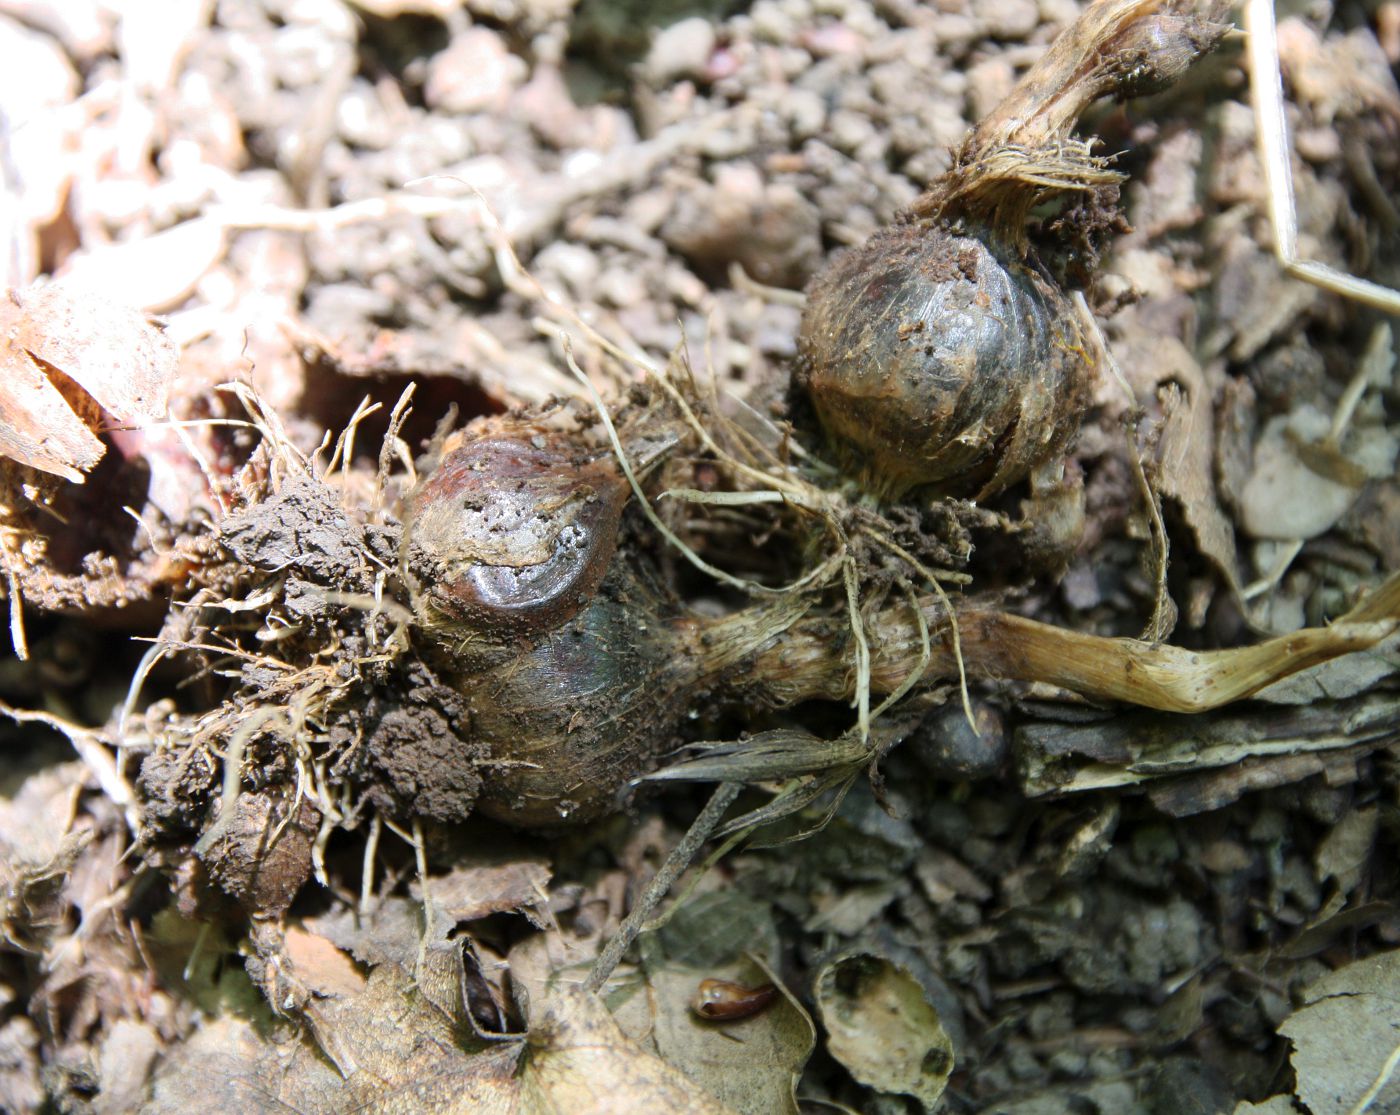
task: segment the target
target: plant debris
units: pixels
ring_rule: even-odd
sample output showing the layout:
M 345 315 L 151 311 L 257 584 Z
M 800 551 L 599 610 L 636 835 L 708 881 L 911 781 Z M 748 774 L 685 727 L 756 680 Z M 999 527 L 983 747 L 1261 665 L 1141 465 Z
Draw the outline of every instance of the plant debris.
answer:
M 4 1110 L 777 1111 L 1123 1112 L 1388 1110 L 1398 1085 L 1389 973 L 1400 938 L 1394 859 L 1399 601 L 1394 336 L 1376 310 L 1394 306 L 1399 50 L 1393 6 L 1277 26 L 1287 106 L 1269 99 L 1273 24 L 1249 4 L 1248 59 L 1220 4 L 1182 0 L 960 4 L 854 0 L 656 5 L 221 0 L 156 20 L 131 5 L 29 4 L 0 15 L 0 38 L 30 62 L 24 82 L 3 82 L 8 386 L 0 389 L 0 540 L 15 656 L 0 665 L 0 1081 Z

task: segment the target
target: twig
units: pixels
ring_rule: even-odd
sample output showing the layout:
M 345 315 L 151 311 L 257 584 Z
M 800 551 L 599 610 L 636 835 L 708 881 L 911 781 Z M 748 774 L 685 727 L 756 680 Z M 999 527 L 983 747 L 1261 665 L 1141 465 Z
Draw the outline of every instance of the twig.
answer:
M 806 295 L 801 291 L 778 287 L 762 283 L 750 276 L 738 260 L 730 263 L 728 273 L 729 281 L 734 288 L 772 303 L 804 310 L 806 304 Z
M 870 671 L 871 653 L 860 608 L 858 581 L 855 560 L 849 558 L 843 564 L 843 579 L 852 633 L 855 642 L 856 662 L 856 676 L 854 700 L 858 715 L 858 724 L 861 741 L 865 742 L 869 739 L 870 717 Z
M 642 893 L 637 902 L 597 959 L 584 985 L 588 991 L 595 993 L 600 991 L 646 923 L 652 911 L 689 866 L 701 847 L 717 827 L 725 812 L 737 797 L 743 785 L 734 781 L 719 784 L 709 801 Z

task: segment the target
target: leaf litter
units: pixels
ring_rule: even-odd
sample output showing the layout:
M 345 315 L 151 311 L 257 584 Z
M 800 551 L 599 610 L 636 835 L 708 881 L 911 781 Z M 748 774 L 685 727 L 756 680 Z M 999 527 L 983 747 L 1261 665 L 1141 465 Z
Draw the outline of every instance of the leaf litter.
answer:
M 1368 870 L 1390 833 L 1367 820 L 1387 779 L 1394 664 L 1384 649 L 1316 668 L 1294 684 L 1293 707 L 1257 704 L 1187 720 L 1147 713 L 1169 751 L 1112 744 L 1123 723 L 1044 685 L 986 687 L 1014 721 L 1021 770 L 1045 761 L 1039 725 L 1077 733 L 1096 803 L 1142 781 L 1153 789 L 1085 827 L 1083 798 L 1057 795 L 1041 806 L 1020 798 L 1021 785 L 930 787 L 894 744 L 907 728 L 872 717 L 867 734 L 838 737 L 856 772 L 878 751 L 883 780 L 825 786 L 792 764 L 791 747 L 735 749 L 747 774 L 799 780 L 790 800 L 815 806 L 796 825 L 827 830 L 776 854 L 743 847 L 707 875 L 766 913 L 758 922 L 721 903 L 722 919 L 773 926 L 761 964 L 735 950 L 734 934 L 685 924 L 687 906 L 711 895 L 702 880 L 670 918 L 692 936 L 671 950 L 664 926 L 642 935 L 636 965 L 618 971 L 644 989 L 651 1021 L 629 1039 L 569 979 L 579 979 L 674 835 L 665 797 L 634 806 L 654 825 L 600 821 L 588 840 L 539 835 L 537 850 L 504 853 L 504 864 L 479 850 L 501 842 L 477 819 L 466 830 L 394 818 L 451 816 L 472 800 L 479 756 L 455 737 L 464 714 L 430 662 L 405 667 L 404 619 L 380 577 L 398 562 L 394 511 L 413 467 L 397 470 L 432 434 L 373 424 L 371 409 L 353 407 L 365 383 L 333 383 L 347 434 L 322 442 L 319 425 L 275 379 L 309 375 L 291 340 L 312 350 L 376 353 L 364 366 L 395 380 L 378 416 L 387 419 L 407 368 L 477 368 L 446 396 L 474 413 L 512 402 L 500 385 L 520 380 L 520 398 L 536 397 L 532 372 L 554 362 L 555 388 L 570 392 L 555 334 L 532 332 L 518 303 L 491 322 L 515 348 L 497 346 L 507 369 L 482 367 L 480 339 L 417 289 L 470 291 L 494 276 L 472 256 L 491 236 L 456 226 L 462 246 L 443 259 L 410 234 L 411 249 L 377 274 L 380 305 L 345 288 L 373 291 L 373 262 L 337 287 L 356 237 L 310 242 L 317 296 L 281 336 L 251 332 L 231 304 L 177 308 L 169 326 L 184 346 L 177 425 L 182 463 L 168 468 L 190 499 L 131 504 L 144 525 L 123 541 L 148 550 L 146 572 L 108 543 L 60 568 L 51 524 L 15 538 L 41 610 L 161 599 L 180 584 L 183 607 L 142 666 L 118 725 L 72 733 L 87 766 L 72 766 L 75 831 L 96 834 L 47 850 L 8 888 L 18 935 L 48 937 L 39 972 L 4 970 L 9 1031 L 26 1066 L 10 1078 L 32 1107 L 44 1061 L 43 1092 L 179 1110 L 191 1093 L 224 1097 L 229 1107 L 532 1110 L 546 1104 L 718 1111 L 723 1082 L 736 1083 L 734 1062 L 713 1052 L 747 1047 L 743 1034 L 702 1026 L 688 1009 L 703 978 L 771 979 L 794 993 L 740 1023 L 760 1057 L 762 1083 L 733 1090 L 791 1100 L 793 1076 L 823 1096 L 863 1103 L 867 1076 L 890 1093 L 913 1087 L 896 1059 L 823 1050 L 812 1059 L 809 978 L 823 964 L 816 941 L 882 935 L 918 958 L 891 968 L 900 989 L 904 1035 L 973 1034 L 942 1102 L 963 1110 L 1135 1110 L 1174 1055 L 1196 1064 L 1197 1094 L 1261 1097 L 1273 1090 L 1268 1057 L 1255 1053 L 1284 1020 L 1284 998 L 1315 971 L 1274 958 L 1272 944 L 1335 923 L 1319 954 L 1341 973 L 1349 950 L 1394 947 L 1387 882 Z M 724 159 L 816 186 L 821 232 L 854 240 L 934 175 L 938 145 L 925 142 L 951 129 L 925 116 L 888 130 L 877 108 L 893 89 L 956 80 L 950 60 L 996 57 L 1035 32 L 1035 22 L 848 5 L 837 14 L 761 4 L 729 19 L 699 64 L 656 59 L 645 70 L 670 150 L 708 152 L 677 167 L 684 188 L 703 202 Z M 695 276 L 743 254 L 723 237 L 649 239 L 646 206 L 656 211 L 675 184 L 651 182 L 648 171 L 600 179 L 552 210 L 579 222 L 585 258 L 553 257 L 547 280 L 596 297 L 604 334 L 641 339 L 654 355 L 685 337 L 721 350 L 722 366 L 759 369 L 782 358 L 781 316 L 744 286 L 709 294 Z M 1080 455 L 1108 549 L 1071 605 L 1050 581 L 1016 587 L 1033 618 L 1110 636 L 1127 629 L 1155 588 L 1142 584 L 1142 509 L 1110 427 L 1086 432 Z M 1165 410 L 1161 486 L 1216 570 L 1176 553 L 1192 651 L 1243 641 L 1240 616 L 1214 591 L 1231 535 L 1212 508 L 1208 394 L 1185 382 L 1186 403 Z M 1274 582 L 1272 614 L 1321 632 L 1386 568 L 1363 531 L 1332 527 L 1303 544 Z M 707 85 L 736 63 L 756 104 L 849 80 L 859 92 L 832 126 L 852 133 L 802 137 L 802 123 L 782 115 L 782 143 L 809 143 L 810 166 L 748 161 L 772 141 L 751 118 L 694 126 L 711 109 Z M 1250 375 L 1246 362 L 1304 321 L 1334 347 L 1336 323 L 1310 301 L 1290 317 L 1242 311 L 1226 277 L 1192 260 L 1188 237 L 1146 243 L 1175 267 L 1200 266 L 1207 312 L 1233 315 L 1230 376 Z M 871 646 L 867 685 L 889 690 L 947 651 L 931 647 L 894 580 L 826 629 L 796 628 L 810 644 L 841 637 L 881 611 L 905 615 L 897 654 Z M 740 506 L 698 501 L 666 521 L 700 553 L 720 554 L 757 521 Z M 172 29 L 195 58 L 223 55 L 239 35 L 277 45 L 277 23 L 227 14 Z M 241 98 L 218 109 L 257 143 L 296 132 L 305 115 L 286 98 Z M 191 275 L 280 277 L 276 234 L 250 227 L 239 260 L 190 259 Z M 1200 987 L 1201 1007 L 1176 1032 L 1224 1035 L 1217 1050 L 1194 1057 L 1150 1016 L 1171 988 Z M 810 39 L 809 59 L 826 59 L 813 77 L 745 62 L 794 37 L 803 19 L 858 33 Z M 525 944 L 557 937 L 559 977 L 528 1005 L 514 993 L 528 970 Z M 1276 413 L 1337 414 L 1347 403 L 1325 383 L 1319 400 L 1289 399 L 1287 368 L 1268 376 Z M 930 64 L 918 75 L 889 54 L 852 52 L 860 38 L 900 31 Z M 1302 169 L 1303 218 L 1333 229 L 1307 190 L 1338 190 L 1338 180 L 1320 159 Z M 150 804 L 140 859 L 129 857 L 113 800 Z M 244 350 L 255 354 L 248 377 L 259 389 L 221 396 L 209 390 Z M 1309 455 L 1306 466 L 1353 488 L 1385 483 L 1346 471 L 1346 456 Z M 497 16 L 516 28 L 564 27 L 563 15 L 527 4 Z M 580 129 L 618 128 L 620 110 L 566 103 Z M 522 173 L 507 157 L 462 169 L 484 188 Z M 329 17 L 317 30 L 333 50 L 375 33 Z M 1384 434 L 1386 388 L 1361 399 L 1361 430 Z M 779 279 L 800 285 L 812 222 L 788 224 L 800 246 Z M 616 214 L 590 207 L 590 196 L 631 205 L 641 242 L 621 232 Z M 629 267 L 654 274 L 667 297 L 640 300 L 624 282 Z M 1263 253 L 1250 232 L 1222 217 L 1232 250 L 1250 261 Z M 232 680 L 238 701 L 201 712 L 199 688 Z M 1160 323 L 1179 310 L 1179 288 L 1134 309 Z M 1174 897 L 1181 879 L 1216 903 L 1213 917 Z M 572 354 L 600 380 L 619 378 L 580 340 Z M 339 77 L 355 104 L 381 111 L 372 87 Z M 1280 567 L 1267 549 L 1239 555 L 1263 579 Z M 343 775 L 367 761 L 372 794 L 355 797 Z M 780 720 L 764 739 L 822 739 Z M 1206 203 L 1239 204 L 1240 182 L 1218 185 Z M 484 150 L 506 149 L 477 116 L 472 139 Z M 155 1081 L 117 1074 L 123 1048 Z M 1300 1096 L 1318 1077 L 1315 1061 L 1295 1063 Z M 677 491 L 714 483 L 702 466 L 680 477 Z M 216 519 L 220 548 L 186 549 Z M 139 995 L 136 973 L 164 973 L 155 995 Z M 780 210 L 803 190 L 773 190 L 763 203 Z M 541 83 L 532 92 L 547 97 L 548 57 L 531 59 Z M 61 660 L 45 654 L 28 677 L 52 676 Z M 1314 111 L 1357 119 L 1345 98 Z M 140 452 L 153 464 L 164 459 L 153 431 Z M 302 647 L 339 646 L 337 657 L 298 656 Z M 853 695 L 848 678 L 824 691 L 836 701 Z M 404 668 L 411 686 L 384 686 L 385 675 Z M 709 722 L 684 742 L 723 738 Z M 978 654 L 977 632 L 964 630 L 964 657 Z M 174 910 L 202 919 L 172 933 Z M 1189 1090 L 1157 1086 L 1184 1110 Z M 1200 828 L 1170 816 L 1208 810 Z M 346 169 L 341 136 L 324 149 Z M 195 746 L 152 750 L 162 740 L 189 738 Z M 549 214 L 526 215 L 526 226 L 548 229 Z M 1290 446 L 1318 444 L 1310 426 Z M 137 116 L 120 113 L 121 128 L 140 128 Z

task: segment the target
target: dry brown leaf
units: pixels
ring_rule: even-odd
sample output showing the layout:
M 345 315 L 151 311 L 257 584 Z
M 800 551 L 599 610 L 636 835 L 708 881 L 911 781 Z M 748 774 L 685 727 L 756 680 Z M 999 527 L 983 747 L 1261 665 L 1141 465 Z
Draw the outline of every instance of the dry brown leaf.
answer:
M 625 970 L 605 987 L 603 997 L 623 1033 L 688 1076 L 699 1087 L 745 1115 L 777 1115 L 798 1110 L 793 1090 L 815 1044 L 815 1028 L 808 1014 L 789 996 L 782 992 L 754 1014 L 725 1021 L 701 1020 L 692 1009 L 702 980 L 719 980 L 748 988 L 779 984 L 770 967 L 780 959 L 781 947 L 772 909 L 765 903 L 732 888 L 721 886 L 691 895 L 665 915 L 655 930 L 644 932 L 638 941 L 639 967 Z M 512 952 L 512 978 L 517 974 L 516 959 L 521 949 Z
M 765 1009 L 753 1016 L 723 1024 L 699 1019 L 690 1007 L 702 979 L 726 980 L 749 988 L 771 982 L 771 975 L 750 960 L 741 960 L 705 971 L 665 962 L 646 965 L 644 996 L 650 1027 L 649 1038 L 659 1055 L 718 1098 L 747 1115 L 777 1115 L 798 1112 L 794 1089 L 815 1043 L 815 1029 L 810 1018 L 793 999 L 781 994 Z
M 537 927 L 544 928 L 548 920 L 548 884 L 551 874 L 548 862 L 542 858 L 529 856 L 519 849 L 499 849 L 481 857 L 481 862 L 456 867 L 445 875 L 430 880 L 429 893 L 442 918 L 453 923 L 466 923 L 498 913 L 521 912 Z M 416 888 L 413 896 L 420 897 Z
M 283 944 L 299 975 L 320 994 L 347 996 L 362 993 L 366 985 L 365 978 L 350 958 L 325 938 L 295 926 L 287 928 Z
M 139 424 L 163 417 L 178 362 L 172 343 L 139 312 L 56 285 L 9 291 L 0 308 L 0 454 L 77 483 L 103 457 L 104 447 L 94 431 L 105 413 L 118 421 Z
M 41 1082 L 39 1030 L 26 1015 L 16 1015 L 8 1019 L 0 1028 L 0 1108 L 20 1112 L 43 1110 L 46 1094 Z M 0 994 L 11 994 L 11 988 L 0 983 Z
M 368 1109 L 412 1115 L 433 1112 L 515 1111 L 518 1085 L 513 1075 L 520 1047 L 511 1044 L 472 1053 L 459 1046 L 455 1021 L 416 992 L 413 978 L 397 966 L 385 964 L 372 971 L 362 993 L 343 995 L 327 994 L 323 987 L 304 1011 L 318 1044 L 345 1077 L 341 1098 L 342 1110 L 351 1098 Z
M 100 1091 L 93 1104 L 92 1115 L 118 1115 L 138 1109 L 144 1097 L 151 1070 L 162 1048 L 161 1038 L 153 1027 L 145 1023 L 123 1018 L 115 1022 L 102 1040 L 97 1059 L 97 1066 Z
M 885 958 L 858 951 L 834 958 L 817 971 L 813 990 L 828 1037 L 827 1050 L 859 1081 L 882 1092 L 911 1095 L 930 1111 L 945 1089 L 954 1066 L 954 1050 L 937 1011 L 919 982 L 905 969 Z
M 83 481 L 82 472 L 91 469 L 103 455 L 104 447 L 82 419 L 77 416 L 48 377 L 26 354 L 7 343 L 0 367 L 7 381 L 0 395 L 0 453 L 31 467 L 60 476 L 77 484 Z
M 1176 501 L 1202 552 L 1214 563 L 1234 592 L 1239 587 L 1235 535 L 1230 519 L 1219 506 L 1214 479 L 1215 441 L 1213 397 L 1201 369 L 1185 346 L 1171 337 L 1159 338 L 1157 358 L 1161 381 L 1171 381 L 1163 390 L 1164 420 L 1159 450 L 1158 489 L 1163 496 Z
M 1359 1111 L 1394 1112 L 1400 1104 L 1400 1077 L 1391 1072 L 1400 1041 L 1400 953 L 1388 951 L 1363 959 L 1320 977 L 1303 992 L 1305 1003 L 1280 1025 L 1279 1031 L 1293 1043 L 1292 1063 L 1296 1077 L 1295 1095 L 1312 1115 L 1348 1115 Z
M 13 798 L 0 797 L 0 942 L 12 942 L 23 948 L 41 948 L 49 936 L 64 924 L 70 901 L 64 893 L 65 880 L 92 834 L 89 830 L 74 831 L 72 827 L 78 794 L 88 775 L 82 764 L 73 761 L 28 777 Z
M 370 1111 L 409 1115 L 520 1112 L 516 1070 L 523 1045 L 515 1041 L 472 1051 L 460 1043 L 461 1023 L 422 994 L 419 981 L 395 963 L 382 963 L 363 977 L 348 957 L 323 937 L 298 929 L 289 930 L 281 953 L 267 970 L 274 984 L 264 992 L 287 1008 L 298 1003 L 316 1045 L 339 1073 L 327 1081 L 309 1068 L 301 1080 L 282 1079 L 282 1085 L 314 1099 L 298 1110 Z M 224 1072 L 241 1080 L 258 1078 L 261 1064 L 278 1053 L 271 1044 L 262 1050 L 246 1049 L 239 1055 L 246 1063 Z
M 213 1095 L 218 1110 L 324 1112 L 371 1111 L 402 1115 L 530 1115 L 674 1112 L 683 1115 L 729 1115 L 732 1109 L 718 1102 L 674 1067 L 636 1045 L 621 1032 L 601 999 L 573 985 L 560 985 L 542 996 L 527 1038 L 465 1047 L 463 1021 L 427 999 L 421 981 L 393 962 L 380 964 L 363 977 L 349 958 L 323 937 L 294 927 L 264 971 L 273 984 L 264 991 L 288 1010 L 298 1006 L 321 1057 L 308 1041 L 286 1034 L 266 1041 L 240 1023 L 225 1018 L 206 1027 L 170 1057 L 157 1078 L 152 1112 L 188 1110 L 194 1096 L 205 1107 Z
M 522 1113 L 537 1115 L 566 1110 L 571 1115 L 643 1115 L 653 1112 L 667 1112 L 676 1115 L 730 1115 L 734 1110 L 710 1096 L 677 1069 L 642 1050 L 623 1035 L 601 999 L 577 987 L 560 986 L 537 1025 L 532 1025 L 528 1056 L 521 1081 Z
M 268 1040 L 251 1022 L 231 1015 L 207 1021 L 184 1043 L 174 1048 L 164 1059 L 153 1081 L 151 1100 L 141 1108 L 148 1115 L 186 1115 L 193 1108 L 204 1111 L 236 1111 L 252 1115 L 295 1112 L 299 1115 L 321 1115 L 344 1110 L 340 1080 L 334 1069 L 310 1045 L 288 1038 L 285 1031 L 276 1034 L 277 1040 Z

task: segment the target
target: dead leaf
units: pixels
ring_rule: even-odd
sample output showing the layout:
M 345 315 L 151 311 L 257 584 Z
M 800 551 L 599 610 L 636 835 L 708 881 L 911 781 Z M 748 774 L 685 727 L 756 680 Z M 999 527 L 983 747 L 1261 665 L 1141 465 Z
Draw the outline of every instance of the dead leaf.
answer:
M 566 1111 L 573 1115 L 645 1115 L 654 1111 L 683 1115 L 725 1115 L 735 1110 L 713 1098 L 677 1069 L 641 1049 L 623 1035 L 601 999 L 577 987 L 560 986 L 537 1024 L 532 1024 L 528 1055 L 521 1082 L 523 1111 L 532 1115 Z
M 0 393 L 0 454 L 79 484 L 106 451 L 95 431 L 105 413 L 118 421 L 139 424 L 164 416 L 177 361 L 174 345 L 140 313 L 93 296 L 73 293 L 59 285 L 11 290 L 0 303 L 0 373 L 5 378 Z
M 41 1035 L 33 1022 L 26 1015 L 14 1015 L 0 1026 L 0 1107 L 6 1110 L 23 1111 L 43 1110 L 46 1094 L 41 1082 L 39 1049 Z M 0 995 L 7 996 L 12 994 L 12 989 L 0 984 Z
M 1349 894 L 1357 887 L 1369 866 L 1379 826 L 1378 809 L 1374 806 L 1350 811 L 1342 817 L 1323 840 L 1317 851 L 1315 859 L 1318 875 L 1321 880 L 1335 879 L 1342 894 Z
M 728 980 L 750 987 L 770 982 L 772 975 L 751 960 L 739 960 L 730 964 L 703 970 L 663 962 L 645 967 L 645 1000 L 650 1010 L 650 1040 L 659 1056 L 724 1103 L 746 1115 L 774 1115 L 798 1112 L 795 1094 L 796 1083 L 815 1045 L 815 1028 L 809 1016 L 791 997 L 782 994 L 766 1009 L 750 1017 L 724 1025 L 697 1019 L 690 1005 L 703 978 Z
M 281 1027 L 265 1037 L 250 1021 L 234 1016 L 226 1016 L 206 1022 L 167 1055 L 154 1078 L 151 1101 L 142 1108 L 146 1115 L 188 1115 L 194 1096 L 201 1111 L 238 1111 L 251 1115 L 287 1115 L 324 1115 L 343 1110 L 341 1081 L 335 1070 L 311 1046 L 298 1040 L 291 1027 Z
M 422 909 L 420 904 L 399 896 L 391 896 L 376 903 L 369 912 L 360 914 L 351 909 L 342 909 L 309 919 L 304 923 L 306 928 L 329 940 L 339 948 L 347 951 L 364 965 L 373 966 L 388 962 L 396 963 L 403 967 L 411 966 L 418 950 L 422 931 Z
M 325 938 L 295 926 L 289 926 L 284 937 L 284 946 L 298 973 L 321 994 L 335 995 L 346 997 L 361 993 L 367 984 L 365 978 L 348 956 Z
M 1164 416 L 1159 451 L 1158 488 L 1162 495 L 1176 502 L 1202 553 L 1216 565 L 1232 591 L 1238 590 L 1238 569 L 1234 528 L 1219 504 L 1214 477 L 1215 449 L 1215 424 L 1213 396 L 1202 370 L 1188 350 L 1172 337 L 1157 338 L 1155 358 L 1163 380 L 1173 381 L 1162 389 Z
M 548 860 L 538 857 L 530 857 L 518 849 L 497 850 L 477 862 L 455 867 L 447 874 L 429 879 L 429 893 L 443 920 L 455 923 L 467 923 L 493 914 L 519 912 L 539 929 L 548 925 L 548 899 L 547 886 L 551 876 Z M 421 897 L 417 887 L 411 889 L 415 897 Z
M 0 798 L 0 942 L 9 942 L 23 949 L 41 950 L 51 935 L 65 923 L 71 902 L 64 890 L 69 874 L 94 835 L 90 829 L 72 830 L 78 791 L 88 775 L 81 763 L 66 763 L 27 778 L 13 799 Z
M 344 1075 L 343 1101 L 352 1097 L 378 1111 L 406 1113 L 514 1110 L 512 1096 L 516 1086 L 510 1076 L 519 1053 L 519 1044 L 476 1052 L 461 1047 L 457 1022 L 417 992 L 415 979 L 394 964 L 384 964 L 372 970 L 362 993 L 333 995 L 322 987 L 303 1009 L 318 1045 Z
M 117 1115 L 138 1109 L 144 1096 L 151 1069 L 162 1047 L 159 1035 L 150 1025 L 126 1019 L 118 1019 L 103 1039 L 98 1056 L 98 1075 L 100 1091 L 93 1101 L 92 1115 Z
M 797 1111 L 794 1088 L 815 1044 L 815 1029 L 808 1014 L 784 992 L 765 1009 L 744 1019 L 723 1024 L 697 1019 L 691 1006 L 702 979 L 726 980 L 748 987 L 780 982 L 769 967 L 781 951 L 771 906 L 734 889 L 719 887 L 690 897 L 669 915 L 663 926 L 640 937 L 641 978 L 612 987 L 606 1001 L 623 1030 L 723 1102 L 743 1113 L 755 1115 Z
M 1345 933 L 1356 933 L 1378 923 L 1400 921 L 1400 909 L 1388 902 L 1372 902 L 1336 912 L 1325 908 L 1320 915 L 1298 932 L 1292 940 L 1275 950 L 1278 957 L 1288 959 L 1300 959 L 1315 955 L 1332 944 L 1335 939 Z
M 364 976 L 328 939 L 294 928 L 280 948 L 273 927 L 259 951 L 273 961 L 262 965 L 268 998 L 306 1020 L 308 1033 L 270 1030 L 267 1041 L 246 1024 L 223 1017 L 205 1028 L 172 1055 L 157 1076 L 152 1112 L 188 1111 L 192 1095 L 212 1110 L 325 1112 L 370 1111 L 401 1115 L 527 1115 L 675 1112 L 685 1115 L 727 1115 L 731 1111 L 675 1068 L 624 1036 L 600 999 L 572 984 L 558 985 L 541 996 L 527 1039 L 471 1045 L 463 1019 L 439 1007 L 422 992 L 422 981 L 394 963 L 382 963 Z
M 1305 1005 L 1283 1022 L 1278 1031 L 1292 1040 L 1297 1099 L 1314 1115 L 1342 1115 L 1360 1109 L 1356 1106 L 1374 1082 L 1379 1082 L 1388 1061 L 1400 1047 L 1400 950 L 1363 959 L 1319 978 L 1304 991 Z M 1400 1074 L 1395 1074 L 1378 1089 L 1367 1109 L 1377 1113 L 1400 1109 Z
M 860 1082 L 880 1091 L 913 1096 L 930 1111 L 943 1093 L 954 1066 L 954 1050 L 936 1009 L 914 976 L 890 960 L 859 951 L 839 956 L 823 965 L 814 980 L 814 995 L 828 1036 L 827 1049 Z

